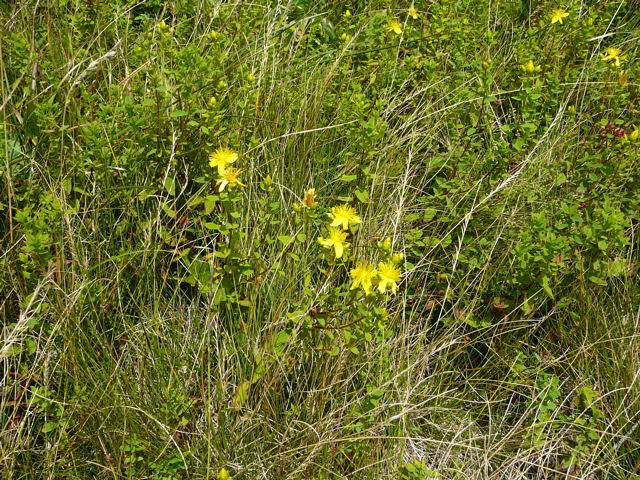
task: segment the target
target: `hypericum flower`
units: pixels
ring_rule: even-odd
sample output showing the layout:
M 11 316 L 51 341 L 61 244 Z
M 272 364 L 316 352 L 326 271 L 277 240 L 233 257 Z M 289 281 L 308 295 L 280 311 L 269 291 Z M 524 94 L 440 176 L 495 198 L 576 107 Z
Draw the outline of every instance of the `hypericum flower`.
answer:
M 318 242 L 325 248 L 334 248 L 336 258 L 341 258 L 343 254 L 345 248 L 351 244 L 346 241 L 347 239 L 348 233 L 339 229 L 333 228 L 329 228 L 329 236 L 326 238 L 319 237 Z
M 217 479 L 220 480 L 231 480 L 232 478 L 231 474 L 229 472 L 226 468 L 222 468 L 219 472 L 217 476 Z
M 628 73 L 624 70 L 623 70 L 619 72 L 618 77 L 618 83 L 621 85 L 626 85 L 628 82 Z
M 314 188 L 311 188 L 306 190 L 302 203 L 305 206 L 310 208 L 314 208 L 319 204 L 316 200 L 316 193 Z
M 404 257 L 404 254 L 400 252 L 396 253 L 394 253 L 391 257 L 391 259 L 392 263 L 397 264 L 403 261 Z
M 166 35 L 170 34 L 173 32 L 173 28 L 167 25 L 165 21 L 161 20 L 157 25 L 158 30 L 161 34 Z
M 420 16 L 419 14 L 415 8 L 416 7 L 412 4 L 408 12 L 409 16 L 410 16 L 414 19 L 420 18 L 418 17 Z
M 393 32 L 398 35 L 402 34 L 402 24 L 396 20 L 393 20 L 389 22 L 387 29 L 387 31 L 392 32 Z
M 620 66 L 620 55 L 622 54 L 622 50 L 621 50 L 617 48 L 610 47 L 606 49 L 604 54 L 602 54 L 602 59 L 605 61 L 615 60 L 615 66 Z
M 348 229 L 350 225 L 355 225 L 361 223 L 361 219 L 356 213 L 355 209 L 347 204 L 343 204 L 343 205 L 332 207 L 328 215 L 332 220 L 330 227 L 336 227 L 341 226 L 344 231 Z
M 555 8 L 550 15 L 552 25 L 553 24 L 557 22 L 558 22 L 563 25 L 563 19 L 569 15 L 569 14 L 566 10 L 559 8 Z
M 238 154 L 232 150 L 227 148 L 222 147 L 215 150 L 209 157 L 209 163 L 211 167 L 217 167 L 218 174 L 222 176 L 227 166 L 235 162 L 238 158 Z
M 402 274 L 400 270 L 393 263 L 379 262 L 377 272 L 379 278 L 378 289 L 381 293 L 385 293 L 388 287 L 394 295 L 397 290 L 397 283 L 400 279 Z
M 522 65 L 521 64 L 521 68 L 524 72 L 529 73 L 539 72 L 541 69 L 540 65 L 536 66 L 531 59 L 528 62 Z
M 373 284 L 373 280 L 377 273 L 373 265 L 359 262 L 354 269 L 350 269 L 350 275 L 353 280 L 353 282 L 350 288 L 352 290 L 358 288 L 359 286 L 365 291 L 365 295 L 369 295 L 371 292 Z
M 220 179 L 216 182 L 219 186 L 218 192 L 222 192 L 228 184 L 231 187 L 237 185 L 243 187 L 247 185 L 241 183 L 239 177 L 240 172 L 241 174 L 241 169 L 237 168 L 229 168 L 231 169 L 224 170 L 222 174 Z

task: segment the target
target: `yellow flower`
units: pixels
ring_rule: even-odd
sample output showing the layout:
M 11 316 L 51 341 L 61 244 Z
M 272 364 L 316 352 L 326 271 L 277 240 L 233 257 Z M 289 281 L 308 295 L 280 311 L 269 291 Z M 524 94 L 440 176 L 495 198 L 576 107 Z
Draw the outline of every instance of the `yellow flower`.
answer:
M 173 28 L 167 25 L 165 21 L 161 20 L 157 25 L 158 30 L 161 34 L 166 35 L 173 33 Z
M 379 278 L 378 289 L 381 293 L 385 293 L 388 286 L 394 295 L 397 290 L 397 283 L 401 277 L 401 271 L 393 263 L 379 262 L 377 272 Z
M 316 193 L 314 188 L 309 188 L 311 189 L 306 190 L 302 203 L 305 206 L 311 208 L 315 208 L 318 204 L 316 201 Z
M 557 22 L 558 22 L 563 25 L 563 19 L 569 15 L 569 13 L 563 9 L 559 8 L 555 8 L 550 15 L 552 25 L 553 24 Z
M 628 73 L 624 70 L 623 70 L 619 72 L 618 77 L 618 83 L 621 85 L 626 85 L 628 82 Z
M 615 48 L 610 47 L 606 49 L 604 54 L 602 54 L 602 59 L 605 61 L 615 60 L 615 66 L 620 66 L 620 55 L 622 54 L 622 50 Z
M 346 241 L 347 239 L 348 233 L 336 228 L 329 228 L 329 236 L 326 238 L 319 237 L 318 242 L 325 248 L 334 248 L 336 258 L 341 258 L 343 254 L 345 248 L 351 244 Z
M 225 170 L 228 165 L 234 163 L 238 158 L 238 154 L 232 150 L 227 148 L 222 147 L 215 150 L 209 157 L 209 163 L 211 167 L 217 167 L 219 175 L 223 175 Z
M 346 19 L 347 18 L 351 17 L 352 14 L 351 14 L 350 10 L 346 10 L 343 15 Z
M 394 253 L 391 258 L 392 263 L 397 264 L 403 261 L 404 257 L 404 254 L 400 252 L 396 253 Z
M 413 3 L 409 9 L 408 13 L 413 19 L 417 19 L 420 16 L 414 6 Z
M 361 223 L 361 219 L 356 213 L 355 209 L 347 204 L 343 204 L 343 205 L 332 207 L 328 215 L 332 220 L 330 226 L 335 227 L 342 226 L 342 229 L 347 230 L 350 225 L 355 225 Z
M 231 187 L 237 185 L 243 187 L 247 185 L 241 183 L 239 179 L 239 174 L 241 173 L 241 169 L 237 168 L 231 168 L 222 172 L 220 180 L 216 180 L 219 187 L 218 191 L 222 192 L 228 184 Z
M 358 262 L 354 269 L 350 269 L 350 275 L 353 280 L 350 290 L 358 288 L 360 286 L 364 291 L 366 295 L 370 295 L 372 288 L 373 280 L 377 273 L 373 265 Z
M 392 245 L 391 242 L 391 237 L 387 237 L 382 240 L 377 242 L 377 247 L 384 252 L 388 252 L 387 253 L 391 252 Z
M 387 31 L 392 32 L 393 32 L 398 35 L 402 34 L 402 24 L 396 20 L 393 20 L 389 22 L 387 29 Z
M 529 73 L 539 72 L 541 69 L 541 67 L 534 64 L 532 60 L 529 60 L 528 62 L 522 65 L 521 64 L 521 68 L 524 72 Z
M 219 472 L 217 476 L 217 479 L 220 480 L 230 480 L 233 478 L 232 477 L 229 472 L 226 468 L 222 468 Z

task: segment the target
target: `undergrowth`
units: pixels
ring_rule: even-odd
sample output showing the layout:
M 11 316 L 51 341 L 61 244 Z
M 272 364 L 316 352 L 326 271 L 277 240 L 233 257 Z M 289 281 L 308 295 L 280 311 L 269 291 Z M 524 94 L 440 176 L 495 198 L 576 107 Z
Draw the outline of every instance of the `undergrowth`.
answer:
M 635 2 L 415 0 L 311 1 L 10 0 L 0 5 L 1 21 L 0 314 L 2 321 L 0 404 L 0 470 L 3 478 L 96 479 L 613 479 L 640 479 L 640 294 L 638 281 L 639 161 L 638 61 L 639 11 Z

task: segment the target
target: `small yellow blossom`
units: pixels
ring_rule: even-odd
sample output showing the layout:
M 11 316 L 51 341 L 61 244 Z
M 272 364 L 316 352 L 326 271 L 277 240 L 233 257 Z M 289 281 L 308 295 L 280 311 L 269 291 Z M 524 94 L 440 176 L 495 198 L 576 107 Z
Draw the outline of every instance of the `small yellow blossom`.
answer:
M 157 25 L 158 30 L 161 34 L 166 35 L 173 33 L 173 28 L 167 25 L 165 21 L 161 20 Z
M 352 14 L 351 14 L 350 10 L 346 10 L 343 15 L 346 19 L 347 18 L 351 17 Z
M 387 29 L 387 31 L 392 32 L 393 32 L 398 35 L 402 34 L 403 30 L 402 29 L 402 24 L 396 20 L 393 20 L 389 22 Z
M 229 472 L 226 468 L 222 468 L 219 472 L 217 476 L 217 479 L 220 480 L 231 480 L 232 478 L 231 474 Z
M 239 174 L 241 173 L 241 169 L 237 168 L 226 169 L 221 175 L 221 178 L 216 182 L 219 186 L 218 192 L 222 192 L 227 186 L 231 187 L 237 185 L 243 187 L 247 185 L 241 183 L 239 179 Z
M 616 67 L 620 66 L 620 55 L 622 54 L 622 50 L 621 50 L 617 48 L 610 47 L 606 49 L 604 54 L 602 54 L 602 59 L 605 61 L 615 60 L 614 61 Z
M 217 167 L 219 176 L 223 174 L 227 166 L 235 162 L 238 158 L 238 154 L 232 150 L 227 148 L 219 148 L 209 155 L 209 163 L 211 167 Z
M 413 18 L 414 19 L 418 19 L 420 15 L 419 14 L 415 8 L 416 7 L 412 4 L 408 12 L 409 16 Z
M 214 108 L 217 104 L 217 100 L 215 96 L 211 96 L 208 102 L 209 109 L 210 108 Z
M 343 204 L 343 205 L 332 207 L 328 215 L 332 220 L 330 227 L 336 227 L 341 226 L 345 231 L 350 227 L 348 226 L 359 224 L 361 223 L 361 219 L 356 213 L 355 209 L 347 204 Z
M 356 267 L 350 270 L 350 275 L 353 280 L 350 290 L 358 288 L 360 286 L 365 293 L 365 295 L 369 295 L 371 292 L 373 284 L 373 280 L 377 273 L 373 265 L 365 263 L 357 263 Z
M 552 25 L 553 24 L 557 22 L 558 22 L 563 25 L 563 19 L 570 15 L 569 14 L 566 10 L 559 8 L 555 8 L 550 15 Z
M 318 242 L 325 248 L 334 248 L 336 258 L 341 258 L 343 254 L 345 248 L 351 244 L 346 241 L 347 239 L 348 233 L 336 228 L 329 228 L 329 236 L 326 238 L 319 237 Z
M 618 83 L 621 85 L 626 85 L 628 82 L 628 73 L 624 70 L 623 70 L 619 72 L 618 77 Z
M 400 252 L 396 253 L 394 253 L 391 258 L 392 263 L 397 264 L 398 264 L 403 261 L 404 257 L 404 254 Z
M 319 204 L 316 200 L 316 192 L 314 188 L 311 188 L 306 190 L 302 203 L 305 206 L 310 208 L 314 208 Z
M 538 72 L 542 69 L 539 65 L 535 65 L 532 60 L 529 60 L 528 62 L 522 65 L 521 64 L 521 68 L 524 72 L 529 73 L 533 73 Z
M 394 295 L 398 289 L 397 283 L 400 279 L 402 274 L 400 270 L 393 263 L 379 262 L 377 270 L 378 276 L 379 278 L 378 289 L 381 293 L 385 293 L 388 287 Z
M 390 237 L 386 237 L 381 241 L 377 242 L 377 244 L 378 248 L 384 252 L 391 252 L 392 245 Z

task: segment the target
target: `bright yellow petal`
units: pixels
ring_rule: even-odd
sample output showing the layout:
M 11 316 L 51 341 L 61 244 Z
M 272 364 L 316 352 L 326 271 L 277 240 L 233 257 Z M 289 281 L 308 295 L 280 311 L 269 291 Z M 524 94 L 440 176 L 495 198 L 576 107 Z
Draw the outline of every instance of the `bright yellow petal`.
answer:
M 334 244 L 335 254 L 336 258 L 341 258 L 343 254 L 344 248 L 342 243 L 336 243 Z
M 319 236 L 318 241 L 323 247 L 330 248 L 333 244 L 333 242 L 329 239 L 327 239 L 320 237 Z

